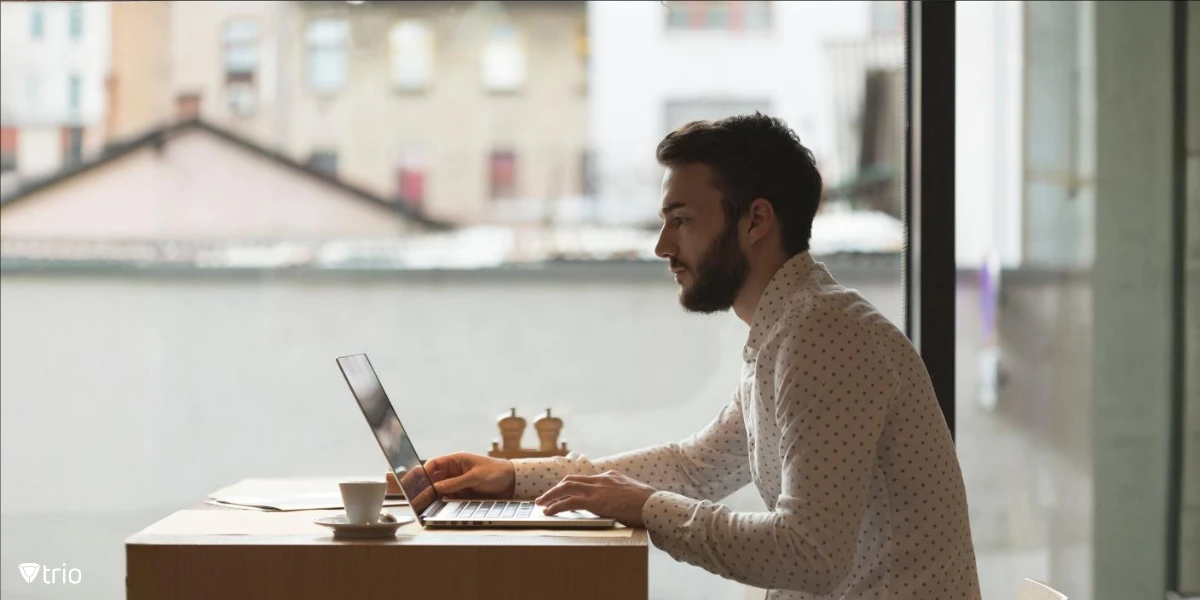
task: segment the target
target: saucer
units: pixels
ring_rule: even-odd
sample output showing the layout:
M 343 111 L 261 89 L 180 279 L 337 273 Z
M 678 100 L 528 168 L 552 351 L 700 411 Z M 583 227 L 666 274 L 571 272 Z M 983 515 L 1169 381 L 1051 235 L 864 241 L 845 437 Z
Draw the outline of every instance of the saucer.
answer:
M 398 517 L 386 512 L 381 514 L 379 522 L 368 524 L 354 524 L 349 522 L 347 516 L 343 514 L 315 519 L 313 523 L 333 529 L 335 538 L 368 539 L 394 537 L 399 527 L 413 521 L 413 517 Z

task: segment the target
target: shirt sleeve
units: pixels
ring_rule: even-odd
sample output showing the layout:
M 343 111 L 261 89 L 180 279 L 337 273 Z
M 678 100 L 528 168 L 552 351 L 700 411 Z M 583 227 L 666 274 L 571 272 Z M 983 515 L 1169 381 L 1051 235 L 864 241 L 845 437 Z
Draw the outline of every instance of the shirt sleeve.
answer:
M 643 518 L 654 544 L 676 559 L 700 567 L 721 576 L 761 588 L 796 590 L 820 595 L 832 592 L 852 570 L 878 444 L 890 401 L 898 384 L 888 361 L 863 327 L 852 327 L 843 335 L 845 322 L 825 328 L 823 337 L 805 328 L 794 328 L 781 341 L 771 366 L 759 367 L 759 379 L 775 385 L 774 417 L 780 428 L 781 494 L 772 512 L 733 512 L 728 507 L 667 492 L 654 493 L 643 509 Z
M 750 480 L 745 426 L 739 401 L 736 396 L 712 422 L 699 432 L 682 441 L 628 452 L 592 461 L 579 453 L 571 453 L 564 457 L 514 460 L 516 497 L 520 499 L 537 497 L 569 474 L 595 474 L 609 470 L 615 470 L 654 488 L 693 498 L 719 500 L 746 485 Z

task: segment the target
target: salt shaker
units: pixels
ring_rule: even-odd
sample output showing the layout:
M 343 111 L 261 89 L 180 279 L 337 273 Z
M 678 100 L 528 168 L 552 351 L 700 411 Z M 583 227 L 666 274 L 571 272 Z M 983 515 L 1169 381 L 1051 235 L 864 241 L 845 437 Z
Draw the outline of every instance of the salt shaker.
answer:
M 563 426 L 563 421 L 559 418 L 551 416 L 551 412 L 549 408 L 533 422 L 539 438 L 540 450 L 544 452 L 553 452 L 558 450 L 557 441 Z
M 521 449 L 521 441 L 527 422 L 524 418 L 517 416 L 515 406 L 507 413 L 501 415 L 498 419 L 498 425 L 501 432 L 503 450 L 508 451 L 517 451 Z

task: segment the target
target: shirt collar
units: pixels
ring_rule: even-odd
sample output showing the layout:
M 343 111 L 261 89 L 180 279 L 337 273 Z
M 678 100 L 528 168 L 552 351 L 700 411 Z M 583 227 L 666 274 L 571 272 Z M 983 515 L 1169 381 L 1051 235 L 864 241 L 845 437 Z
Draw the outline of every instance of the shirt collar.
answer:
M 743 360 L 750 361 L 755 359 L 761 345 L 774 325 L 783 317 L 786 301 L 809 280 L 815 263 L 809 252 L 805 251 L 792 257 L 779 268 L 769 282 L 760 299 L 753 318 L 747 343 L 743 350 Z

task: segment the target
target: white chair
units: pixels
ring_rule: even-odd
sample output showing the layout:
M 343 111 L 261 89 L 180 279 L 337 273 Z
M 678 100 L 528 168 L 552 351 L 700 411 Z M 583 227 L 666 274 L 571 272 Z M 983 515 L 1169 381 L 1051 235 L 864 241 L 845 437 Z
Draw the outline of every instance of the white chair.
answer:
M 1061 593 L 1042 583 L 1029 579 L 1025 579 L 1019 591 L 1018 600 L 1068 600 L 1066 595 Z

